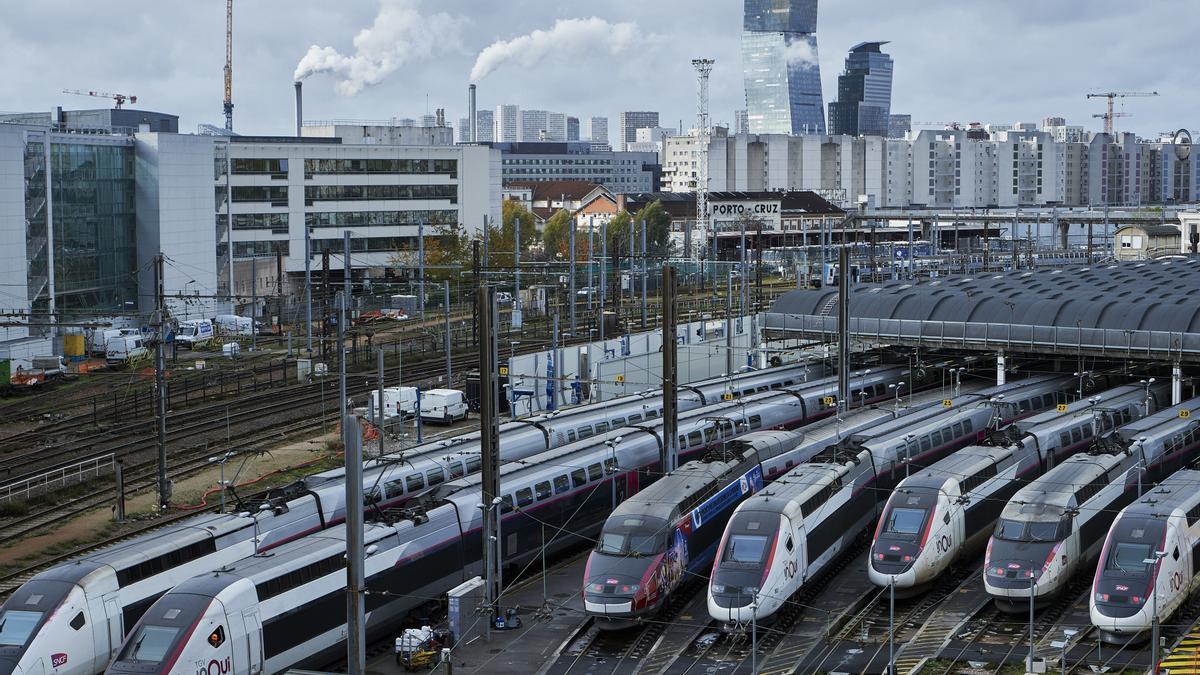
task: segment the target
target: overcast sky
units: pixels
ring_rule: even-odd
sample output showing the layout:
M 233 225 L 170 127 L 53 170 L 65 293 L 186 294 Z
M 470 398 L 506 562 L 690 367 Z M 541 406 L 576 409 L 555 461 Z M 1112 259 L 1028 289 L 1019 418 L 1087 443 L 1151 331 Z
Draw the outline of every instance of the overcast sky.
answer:
M 415 117 L 443 106 L 452 125 L 466 113 L 466 88 L 473 69 L 479 73 L 480 107 L 506 103 L 555 110 L 578 116 L 607 115 L 613 130 L 620 110 L 660 110 L 664 126 L 695 123 L 695 86 L 691 58 L 715 57 L 711 98 L 712 120 L 727 123 L 744 103 L 740 55 L 741 0 L 502 0 L 235 0 L 234 84 L 235 129 L 242 133 L 289 133 L 294 127 L 292 78 L 303 57 L 319 71 L 306 78 L 306 119 Z M 818 41 L 826 104 L 836 96 L 836 79 L 849 46 L 864 40 L 891 40 L 885 49 L 896 60 L 892 112 L 912 114 L 914 121 L 1034 122 L 1053 114 L 1098 131 L 1103 102 L 1085 100 L 1086 92 L 1098 90 L 1159 91 L 1160 98 L 1127 99 L 1117 105 L 1132 114 L 1116 126 L 1147 136 L 1195 124 L 1200 105 L 1194 54 L 1195 8 L 1190 0 L 955 0 L 827 0 L 820 7 Z M 194 131 L 198 123 L 222 124 L 225 4 L 219 0 L 110 1 L 62 0 L 55 2 L 6 2 L 0 21 L 0 111 L 47 110 L 54 106 L 91 107 L 103 102 L 60 93 L 62 89 L 90 89 L 139 95 L 137 107 L 181 115 L 181 130 Z

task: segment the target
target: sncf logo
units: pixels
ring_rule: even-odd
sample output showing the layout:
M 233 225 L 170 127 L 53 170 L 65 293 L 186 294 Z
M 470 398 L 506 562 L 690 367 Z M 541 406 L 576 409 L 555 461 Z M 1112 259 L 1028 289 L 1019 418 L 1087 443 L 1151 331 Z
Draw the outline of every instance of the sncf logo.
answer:
M 67 664 L 68 660 L 68 655 L 65 653 L 53 653 L 50 658 L 52 668 L 58 668 Z

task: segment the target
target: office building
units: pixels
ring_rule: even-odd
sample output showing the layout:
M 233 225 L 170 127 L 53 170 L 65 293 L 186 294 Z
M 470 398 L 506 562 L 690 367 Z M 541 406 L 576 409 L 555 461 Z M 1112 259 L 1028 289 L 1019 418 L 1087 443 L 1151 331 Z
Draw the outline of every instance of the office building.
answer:
M 735 134 L 744 134 L 749 133 L 748 111 L 744 109 L 734 111 L 734 128 L 733 130 Z
M 613 192 L 646 192 L 658 190 L 661 172 L 656 152 L 620 152 L 595 150 L 590 142 L 492 143 L 502 153 L 502 174 L 504 183 L 570 180 L 581 180 L 601 184 Z
M 337 138 L 348 145 L 444 146 L 454 145 L 454 130 L 447 126 L 439 126 L 435 118 L 432 125 L 424 125 L 425 120 L 418 126 L 391 124 L 384 122 L 364 122 L 357 124 L 344 121 L 332 122 L 311 121 L 305 122 L 301 129 L 301 136 L 316 138 Z
M 143 128 L 153 132 L 178 132 L 178 116 L 164 113 L 126 108 L 74 110 L 66 110 L 56 106 L 51 112 L 0 113 L 0 122 L 5 122 L 46 127 L 59 132 L 133 134 Z
M 619 121 L 619 129 L 618 146 L 620 150 L 624 151 L 628 149 L 628 144 L 636 142 L 636 135 L 637 129 L 659 127 L 659 113 L 646 111 L 620 112 Z
M 675 133 L 675 129 L 669 129 L 661 127 L 648 127 L 636 129 L 634 142 L 627 144 L 627 151 L 634 152 L 650 152 L 661 153 L 663 140 Z
M 894 139 L 904 139 L 911 130 L 911 114 L 889 114 L 888 131 L 888 137 Z
M 568 116 L 566 119 L 566 141 L 580 141 L 580 121 L 578 117 Z
M 494 115 L 492 110 L 477 110 L 476 115 L 476 142 L 484 143 L 493 141 L 495 132 L 494 125 Z
M 845 63 L 845 72 L 838 77 L 838 99 L 829 104 L 829 125 L 831 134 L 888 136 L 890 129 L 890 105 L 893 75 L 893 61 L 889 55 L 881 51 L 881 46 L 888 42 L 863 42 L 851 48 Z
M 505 104 L 496 107 L 494 118 L 494 128 L 493 141 L 498 142 L 515 142 L 519 141 L 520 125 L 519 115 L 520 111 L 518 105 Z
M 600 143 L 605 144 L 609 144 L 608 117 L 594 116 L 588 120 L 587 139 L 594 144 Z
M 741 45 L 749 132 L 753 134 L 824 134 L 826 129 L 816 37 L 817 0 L 744 0 L 744 21 Z
M 548 122 L 548 110 L 533 110 L 521 109 L 518 114 L 519 126 L 518 142 L 537 142 L 545 140 Z
M 555 142 L 562 142 L 567 140 L 567 117 L 564 113 L 548 112 L 546 119 L 546 132 L 543 140 Z

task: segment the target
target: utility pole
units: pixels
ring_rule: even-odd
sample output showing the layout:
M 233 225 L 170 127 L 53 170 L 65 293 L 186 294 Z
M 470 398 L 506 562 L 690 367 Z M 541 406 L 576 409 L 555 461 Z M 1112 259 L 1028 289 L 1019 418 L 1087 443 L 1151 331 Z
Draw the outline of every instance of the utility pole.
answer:
M 383 346 L 377 347 L 377 361 L 378 377 L 377 388 L 378 404 L 375 413 L 377 417 L 376 419 L 380 436 L 380 456 L 384 455 L 384 429 L 386 416 L 385 385 L 385 374 L 384 353 Z
M 733 283 L 733 271 L 729 270 L 727 277 L 727 290 L 725 307 L 726 311 L 725 329 L 726 331 L 726 366 L 725 371 L 726 377 L 731 377 L 734 375 L 733 358 L 734 347 L 733 340 L 733 307 L 732 303 Z
M 647 305 L 647 225 L 646 218 L 643 216 L 641 223 L 641 297 L 641 327 L 643 331 L 647 329 L 648 310 Z
M 424 220 L 418 224 L 418 266 L 419 292 L 418 299 L 419 315 L 422 322 L 425 320 L 425 273 L 424 232 Z
M 664 441 L 660 463 L 664 474 L 674 470 L 678 454 L 677 434 L 678 430 L 678 404 L 677 397 L 678 375 L 678 361 L 676 332 L 677 314 L 676 269 L 664 262 L 662 269 L 663 305 L 663 315 L 664 319 L 662 344 L 664 411 L 663 415 L 664 431 Z
M 484 596 L 488 636 L 495 619 L 499 614 L 500 572 L 501 562 L 499 558 L 501 547 L 499 536 L 499 409 L 497 337 L 494 329 L 498 323 L 494 287 L 482 283 L 477 290 L 476 312 L 480 318 L 481 339 L 479 345 L 482 480 L 480 507 L 483 513 L 483 555 L 485 583 Z
M 307 355 L 311 360 L 312 354 L 312 290 L 310 241 L 311 229 L 305 224 L 305 235 L 304 239 L 305 255 L 305 301 L 306 323 L 307 349 Z
M 473 286 L 478 287 L 480 283 L 480 265 L 481 261 L 480 250 L 481 240 L 474 240 L 472 243 L 472 257 L 473 279 Z M 474 344 L 478 344 L 478 315 L 472 311 L 472 339 Z
M 366 662 L 365 641 L 365 572 L 362 459 L 362 429 L 357 420 L 348 415 L 341 417 L 345 454 L 346 526 L 347 564 L 347 629 L 346 647 L 348 674 L 353 675 L 364 675 Z M 350 233 L 345 234 L 348 247 Z
M 251 351 L 255 351 L 257 346 L 256 339 L 257 332 L 255 324 L 258 313 L 257 284 L 257 270 L 256 266 L 257 258 L 251 258 L 251 283 L 252 287 L 251 294 L 252 303 L 251 308 L 251 317 L 252 321 L 251 328 L 251 336 L 252 340 Z
M 328 345 L 327 334 L 328 319 L 329 314 L 328 309 L 328 301 L 330 294 L 330 251 L 326 247 L 322 252 L 322 284 L 323 288 L 322 292 L 321 313 L 320 323 L 321 327 L 320 334 L 320 348 L 322 361 L 326 359 Z
M 338 313 L 336 337 L 337 353 L 339 368 L 340 393 L 339 410 L 341 419 L 346 420 L 349 413 L 348 408 L 348 395 L 346 379 L 345 337 L 346 327 L 347 308 L 350 298 L 350 282 L 349 257 L 351 232 L 345 231 L 343 239 L 343 250 L 345 258 L 345 271 L 341 298 L 337 306 Z M 347 502 L 362 504 L 358 502 Z
M 607 250 L 607 221 L 602 221 L 600 234 L 601 244 L 601 248 L 599 282 L 599 297 L 598 312 L 599 324 L 598 333 L 600 342 L 603 343 L 605 339 L 605 325 L 604 316 L 606 297 L 606 265 L 608 253 Z
M 839 307 L 838 324 L 838 399 L 837 403 L 839 414 L 846 411 L 851 398 L 849 378 L 850 374 L 849 323 L 849 297 L 850 293 L 849 274 L 850 247 L 844 243 L 839 249 L 839 282 L 838 303 Z
M 451 332 L 450 289 L 449 280 L 444 280 L 445 333 L 444 347 L 446 354 L 446 384 L 447 388 L 453 388 L 452 375 Z
M 167 393 L 165 385 L 165 360 L 166 314 L 164 296 L 164 256 L 160 251 L 154 259 L 155 310 L 152 323 L 156 334 L 155 361 L 155 384 L 157 415 L 158 493 L 160 510 L 165 511 L 169 506 L 171 495 L 171 487 L 167 475 L 166 424 L 167 406 Z
M 572 213 L 569 234 L 569 278 L 568 282 L 569 298 L 570 327 L 572 338 L 576 335 L 577 328 L 576 319 L 576 306 L 577 302 L 576 285 L 576 218 Z
M 521 326 L 523 326 L 523 314 L 520 293 L 520 257 L 521 247 L 520 216 L 514 217 L 514 267 L 515 289 L 513 300 L 513 310 Z

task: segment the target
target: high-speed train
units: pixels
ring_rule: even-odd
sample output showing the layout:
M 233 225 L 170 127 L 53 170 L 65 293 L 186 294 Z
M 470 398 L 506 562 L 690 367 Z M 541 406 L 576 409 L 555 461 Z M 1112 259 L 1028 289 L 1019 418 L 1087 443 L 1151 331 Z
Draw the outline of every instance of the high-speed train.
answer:
M 1122 510 L 1109 530 L 1094 578 L 1090 602 L 1090 619 L 1106 641 L 1125 644 L 1151 632 L 1155 611 L 1160 622 L 1170 618 L 1200 583 L 1200 470 L 1180 470 Z
M 247 510 L 231 514 L 204 514 L 133 538 L 36 575 L 0 608 L 0 622 L 19 597 L 37 597 L 44 607 L 33 622 L 22 623 L 19 643 L 0 648 L 0 674 L 36 670 L 56 661 L 59 675 L 88 675 L 101 671 L 130 627 L 159 595 L 191 576 L 340 523 L 345 519 L 344 470 L 337 469 L 309 476 L 296 484 L 275 491 L 263 502 L 243 505 Z M 581 437 L 610 434 L 612 429 L 661 416 L 661 395 L 636 395 L 503 425 L 500 440 L 501 461 L 515 461 Z M 394 506 L 434 486 L 479 471 L 479 433 L 411 448 L 402 461 L 369 462 L 364 469 L 364 492 L 371 511 Z M 693 412 L 731 392 L 787 391 L 797 406 L 816 415 L 829 412 L 820 406 L 820 397 L 836 386 L 836 378 L 825 378 L 804 384 L 804 366 L 789 366 L 700 382 L 680 394 L 680 407 Z M 903 370 L 884 368 L 860 375 L 886 396 L 886 384 L 902 377 Z
M 1153 412 L 1157 399 L 1168 393 L 1165 383 L 1147 388 L 1137 384 L 1121 386 L 1064 406 L 1066 411 L 1054 410 L 1037 414 L 1017 422 L 989 437 L 990 445 L 968 447 L 901 481 L 887 502 L 877 528 L 868 561 L 869 579 L 878 586 L 894 584 L 898 595 L 909 595 L 928 586 L 959 557 L 979 549 L 987 540 L 1003 507 L 1024 483 L 1036 478 L 1064 459 L 1090 446 L 1098 433 L 1129 419 L 1138 419 Z
M 1139 495 L 1139 488 L 1146 489 L 1200 455 L 1200 444 L 1186 442 L 1198 425 L 1194 420 L 1200 419 L 1200 398 L 1161 410 L 1139 420 L 1127 419 L 1121 428 L 1106 430 L 1089 452 L 1077 454 L 1023 488 L 1006 503 L 987 546 L 984 567 L 984 587 L 1000 611 L 1028 612 L 1032 578 L 1037 581 L 1032 590 L 1035 606 L 1043 606 L 1061 595 L 1077 572 L 1089 574 L 1115 515 Z M 1187 411 L 1187 418 L 1180 418 L 1181 411 Z
M 653 419 L 562 446 L 501 467 L 501 555 L 506 566 L 519 566 L 535 560 L 542 550 L 543 524 L 548 554 L 591 540 L 616 506 L 661 475 L 662 419 Z M 482 513 L 478 507 L 482 476 L 474 474 L 440 483 L 398 515 L 394 532 L 384 532 L 375 544 L 381 550 L 368 557 L 368 570 L 383 569 L 368 578 L 368 624 L 373 636 L 392 627 L 391 620 L 481 573 Z M 344 594 L 344 567 L 324 568 L 310 558 L 318 540 L 335 537 L 335 530 L 329 530 L 280 546 L 266 554 L 279 574 L 289 574 L 303 560 L 303 569 L 279 584 L 297 591 L 286 599 L 287 609 L 274 618 L 258 600 L 265 672 L 296 666 L 319 664 L 341 647 L 345 612 L 323 603 L 333 594 Z M 824 382 L 761 393 L 692 410 L 679 420 L 680 462 L 722 447 L 727 441 L 754 431 L 804 424 L 808 414 L 818 417 L 830 414 L 820 403 L 837 385 Z M 887 387 L 900 373 L 884 371 L 856 374 L 854 379 L 877 398 L 887 398 Z M 208 635 L 193 632 L 181 637 L 169 653 L 189 653 L 193 642 L 206 642 Z M 385 550 L 384 540 L 394 537 L 396 553 L 378 569 L 370 561 Z M 163 659 L 139 664 L 142 673 L 170 672 Z M 179 602 L 172 591 L 158 599 L 156 607 Z M 786 457 L 759 458 L 765 467 L 773 462 L 784 465 Z M 330 565 L 343 565 L 342 552 L 325 561 Z M 255 581 L 256 592 L 268 593 L 264 581 Z M 229 619 L 225 634 L 232 637 L 234 619 Z M 230 673 L 252 673 L 234 664 Z
M 753 617 L 768 621 L 787 599 L 835 559 L 876 517 L 879 506 L 897 480 L 908 472 L 906 458 L 929 463 L 968 443 L 977 442 L 992 425 L 1008 423 L 1032 409 L 1049 405 L 1074 385 L 1068 378 L 1042 376 L 991 388 L 951 400 L 951 407 L 931 416 L 901 418 L 850 437 L 850 442 L 832 446 L 814 458 L 815 462 L 798 466 L 738 507 L 726 530 L 714 564 L 707 600 L 710 615 L 718 621 L 747 622 Z

